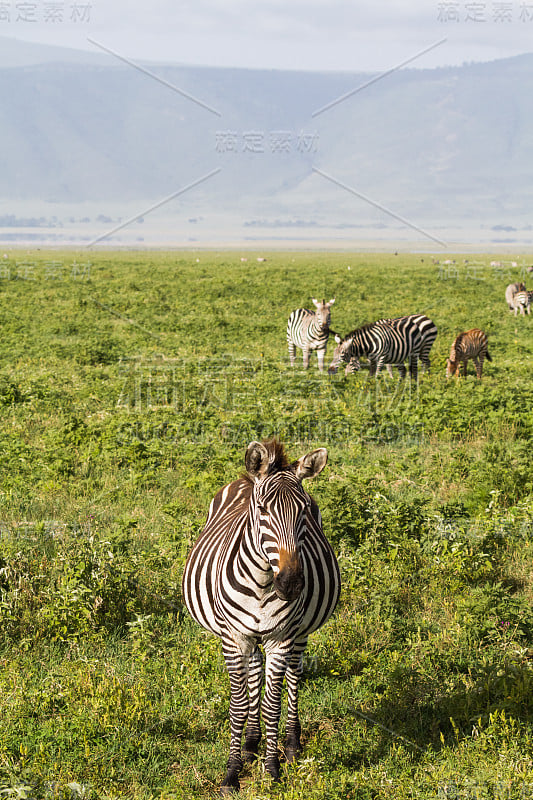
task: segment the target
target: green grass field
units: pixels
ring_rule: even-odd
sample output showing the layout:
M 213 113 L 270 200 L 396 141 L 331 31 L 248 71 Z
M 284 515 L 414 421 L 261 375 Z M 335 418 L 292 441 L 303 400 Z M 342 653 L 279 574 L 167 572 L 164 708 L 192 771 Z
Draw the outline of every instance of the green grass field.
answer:
M 533 798 L 533 316 L 513 317 L 504 301 L 505 286 L 522 278 L 521 267 L 491 268 L 493 256 L 455 257 L 456 265 L 445 268 L 420 255 L 270 253 L 262 264 L 234 253 L 19 251 L 0 262 L 0 470 L 0 797 L 162 800 L 216 797 L 227 759 L 229 689 L 219 643 L 191 620 L 181 601 L 180 579 L 188 550 L 202 528 L 213 493 L 240 474 L 248 441 L 278 434 L 294 459 L 317 446 L 329 448 L 329 466 L 307 487 L 322 509 L 325 531 L 338 555 L 344 585 L 336 615 L 310 639 L 301 695 L 304 752 L 273 786 L 257 764 L 243 772 L 241 797 L 249 799 Z M 391 378 L 319 374 L 314 355 L 309 370 L 289 368 L 284 330 L 291 310 L 311 304 L 311 297 L 335 298 L 331 327 L 342 333 L 378 317 L 425 312 L 440 329 L 432 353 L 432 372 L 414 385 Z M 485 362 L 484 379 L 445 379 L 445 363 L 454 335 L 473 326 L 487 331 L 493 363 Z

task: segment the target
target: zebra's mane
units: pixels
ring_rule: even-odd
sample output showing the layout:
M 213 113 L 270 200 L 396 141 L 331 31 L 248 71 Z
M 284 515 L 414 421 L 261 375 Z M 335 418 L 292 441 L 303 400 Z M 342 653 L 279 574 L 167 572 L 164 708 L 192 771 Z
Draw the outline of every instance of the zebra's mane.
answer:
M 461 332 L 463 333 L 458 334 L 452 345 L 453 355 L 453 357 L 450 353 L 451 357 L 451 361 L 456 359 L 456 351 L 461 348 L 464 337 L 466 332 Z
M 270 473 L 288 468 L 291 463 L 286 455 L 283 443 L 282 444 L 276 436 L 262 442 L 269 452 Z
M 374 325 L 377 323 L 374 322 L 370 323 L 366 323 L 350 332 L 344 337 L 343 341 L 353 338 L 357 333 L 364 332 L 374 327 Z
M 289 468 L 291 463 L 285 451 L 283 443 L 276 437 L 261 441 L 266 448 L 269 454 L 269 465 L 268 474 L 270 475 L 276 472 Z M 246 472 L 241 476 L 252 483 L 254 482 L 250 475 Z

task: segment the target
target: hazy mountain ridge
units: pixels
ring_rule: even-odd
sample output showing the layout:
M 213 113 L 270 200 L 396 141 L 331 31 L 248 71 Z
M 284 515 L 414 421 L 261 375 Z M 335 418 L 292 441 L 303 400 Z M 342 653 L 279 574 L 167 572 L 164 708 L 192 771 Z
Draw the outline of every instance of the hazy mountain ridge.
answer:
M 368 81 L 370 75 L 341 73 L 303 73 L 152 65 L 148 68 L 180 91 L 175 91 L 129 65 L 98 60 L 79 63 L 68 60 L 0 67 L 0 91 L 4 108 L 0 123 L 0 146 L 3 154 L 2 213 L 11 214 L 10 203 L 16 203 L 18 215 L 41 217 L 31 206 L 38 202 L 99 205 L 101 213 L 115 215 L 122 204 L 152 204 L 218 168 L 220 172 L 185 196 L 192 213 L 228 213 L 243 222 L 305 219 L 312 225 L 344 226 L 391 221 L 382 212 L 313 171 L 314 167 L 402 215 L 433 224 L 467 219 L 476 224 L 524 227 L 531 222 L 533 191 L 533 55 L 455 68 L 401 71 L 389 75 L 316 115 L 316 111 Z

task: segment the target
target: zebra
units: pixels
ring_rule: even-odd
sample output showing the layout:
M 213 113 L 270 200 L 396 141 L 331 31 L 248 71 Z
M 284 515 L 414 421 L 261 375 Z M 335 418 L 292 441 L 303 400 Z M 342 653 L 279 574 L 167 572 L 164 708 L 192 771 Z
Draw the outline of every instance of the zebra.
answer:
M 526 287 L 524 283 L 520 282 L 516 282 L 507 286 L 505 293 L 505 299 L 508 305 L 510 311 L 516 310 L 513 301 L 515 294 L 526 291 Z
M 512 309 L 514 309 L 514 315 L 516 316 L 519 309 L 521 314 L 522 315 L 531 313 L 531 298 L 530 293 L 526 290 L 522 290 L 515 292 L 512 298 Z
M 488 337 L 482 330 L 475 328 L 468 331 L 460 333 L 456 338 L 451 346 L 449 359 L 447 360 L 446 377 L 448 378 L 452 375 L 458 375 L 461 363 L 463 364 L 463 373 L 466 377 L 468 360 L 473 359 L 475 366 L 478 379 L 481 381 L 484 358 L 493 361 L 488 351 Z
M 351 332 L 342 340 L 338 342 L 334 352 L 334 356 L 328 370 L 330 374 L 336 372 L 341 362 L 347 363 L 351 369 L 362 355 L 367 356 L 370 362 L 370 376 L 377 375 L 384 364 L 399 365 L 401 377 L 405 376 L 404 360 L 409 359 L 409 369 L 411 378 L 417 380 L 417 364 L 421 343 L 421 336 L 419 327 L 411 320 L 406 317 L 398 320 L 397 324 L 382 320 L 377 322 L 365 325 Z
M 405 320 L 410 320 L 416 324 L 420 331 L 420 347 L 419 358 L 423 367 L 423 371 L 429 374 L 431 363 L 429 357 L 429 353 L 438 333 L 436 325 L 426 315 L 420 314 L 413 314 L 403 317 L 382 319 L 377 322 L 391 323 L 394 326 Z M 345 374 L 353 374 L 361 368 L 360 363 L 357 358 L 352 358 L 345 368 Z M 405 377 L 406 372 L 404 364 L 397 364 L 401 379 Z M 384 364 L 391 378 L 393 373 L 391 364 Z M 335 334 L 335 342 L 340 343 L 341 339 Z
M 302 480 L 319 475 L 327 462 L 327 449 L 319 448 L 290 463 L 280 441 L 273 439 L 264 442 L 250 441 L 245 456 L 246 475 L 222 488 L 211 501 L 206 523 L 186 562 L 182 584 L 184 601 L 193 618 L 205 628 L 220 637 L 230 683 L 230 748 L 226 775 L 220 790 L 223 796 L 239 790 L 239 773 L 245 760 L 254 761 L 261 736 L 260 717 L 263 656 L 259 646 L 264 649 L 266 682 L 262 710 L 266 731 L 266 769 L 275 780 L 279 778 L 279 760 L 277 748 L 282 686 L 285 676 L 288 690 L 288 707 L 285 750 L 287 761 L 293 761 L 300 749 L 301 728 L 298 715 L 298 687 L 303 668 L 303 655 L 309 634 L 325 623 L 335 609 L 340 594 L 340 572 L 334 553 L 322 531 L 321 515 L 317 505 L 302 487 Z M 244 753 L 241 749 L 243 729 L 247 718 Z
M 287 332 L 287 340 L 291 367 L 295 365 L 296 347 L 303 350 L 303 368 L 308 369 L 310 350 L 317 350 L 318 366 L 321 372 L 324 368 L 324 361 L 330 330 L 330 307 L 335 303 L 335 297 L 326 303 L 324 299 L 320 303 L 314 297 L 312 301 L 317 311 L 300 308 L 292 312 L 288 319 Z

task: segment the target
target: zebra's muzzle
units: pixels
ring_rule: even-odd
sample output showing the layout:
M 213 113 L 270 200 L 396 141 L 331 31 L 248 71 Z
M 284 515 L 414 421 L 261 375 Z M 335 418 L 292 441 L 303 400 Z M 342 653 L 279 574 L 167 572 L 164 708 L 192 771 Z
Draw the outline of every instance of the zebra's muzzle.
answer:
M 304 577 L 301 568 L 286 567 L 278 573 L 273 582 L 274 589 L 279 599 L 289 602 L 293 602 L 301 593 L 304 587 Z

